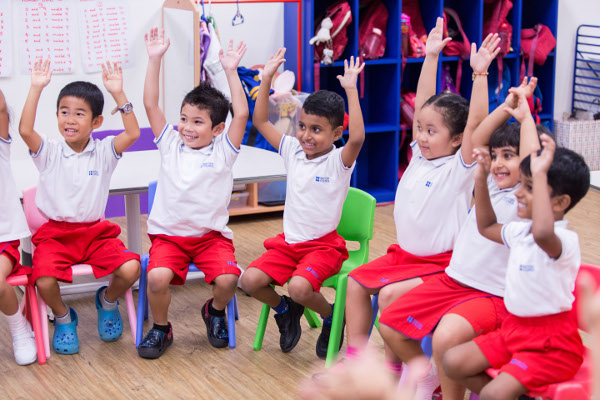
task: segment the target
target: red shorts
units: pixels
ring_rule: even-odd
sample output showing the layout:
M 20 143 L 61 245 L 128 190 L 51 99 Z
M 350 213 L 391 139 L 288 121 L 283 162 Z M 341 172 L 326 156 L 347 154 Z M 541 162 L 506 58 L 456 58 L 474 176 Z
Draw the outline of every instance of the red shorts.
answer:
M 8 242 L 0 242 L 0 255 L 4 255 L 10 260 L 13 265 L 13 269 L 9 276 L 28 274 L 32 274 L 32 268 L 28 266 L 24 266 L 19 263 L 20 259 L 20 254 L 19 250 L 20 240 L 15 240 Z
M 392 245 L 387 249 L 387 254 L 357 268 L 348 275 L 361 285 L 371 289 L 384 287 L 392 283 L 398 282 L 420 277 L 424 281 L 428 280 L 434 274 L 442 272 L 449 264 L 452 253 L 451 251 L 445 253 L 423 257 L 417 256 L 403 250 L 397 245 Z
M 468 321 L 478 335 L 498 329 L 507 314 L 502 298 L 468 287 L 462 286 L 445 273 L 434 274 L 431 279 L 414 288 L 402 296 L 383 311 L 380 317 L 380 322 L 413 339 L 420 339 L 433 331 L 440 320 L 444 315 L 450 313 L 460 315 Z
M 264 245 L 267 250 L 261 257 L 251 263 L 248 268 L 258 268 L 273 279 L 279 285 L 283 285 L 293 276 L 302 276 L 310 282 L 315 292 L 319 291 L 324 281 L 340 271 L 343 263 L 349 257 L 345 240 L 335 230 L 320 238 L 305 242 L 288 244 L 283 233 L 265 241 Z
M 546 385 L 571 379 L 578 372 L 583 360 L 583 346 L 576 322 L 575 311 L 571 311 L 547 316 L 528 318 L 522 318 L 509 314 L 503 322 L 501 328 L 488 334 L 477 337 L 474 340 L 492 367 L 509 374 L 515 378 L 529 390 L 533 390 Z
M 94 276 L 100 278 L 109 275 L 126 262 L 132 260 L 140 260 L 140 256 L 126 248 L 121 240 L 117 238 L 121 231 L 119 226 L 106 220 L 86 223 L 73 223 L 50 220 L 39 228 L 32 238 L 32 243 L 36 246 L 33 256 L 33 270 L 32 277 L 34 281 L 41 277 L 48 276 L 54 277 L 61 281 L 72 283 L 72 273 L 71 266 L 77 264 L 88 264 L 92 267 Z
M 237 265 L 234 253 L 234 247 L 232 241 L 224 237 L 220 232 L 211 231 L 200 237 L 185 237 L 162 235 L 149 235 L 152 245 L 150 249 L 150 259 L 147 270 L 159 267 L 167 268 L 173 271 L 175 275 L 169 284 L 176 285 L 184 285 L 190 264 L 194 263 L 198 269 L 205 274 L 205 281 L 210 284 L 221 274 L 233 274 L 240 277 L 240 270 Z

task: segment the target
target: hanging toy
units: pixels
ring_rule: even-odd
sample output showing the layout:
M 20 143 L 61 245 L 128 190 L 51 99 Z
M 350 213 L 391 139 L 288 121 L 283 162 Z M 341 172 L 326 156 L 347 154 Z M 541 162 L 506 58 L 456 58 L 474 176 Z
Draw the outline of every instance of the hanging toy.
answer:
M 234 26 L 239 25 L 244 23 L 244 18 L 240 11 L 239 6 L 239 0 L 236 1 L 237 11 L 232 20 L 232 26 Z

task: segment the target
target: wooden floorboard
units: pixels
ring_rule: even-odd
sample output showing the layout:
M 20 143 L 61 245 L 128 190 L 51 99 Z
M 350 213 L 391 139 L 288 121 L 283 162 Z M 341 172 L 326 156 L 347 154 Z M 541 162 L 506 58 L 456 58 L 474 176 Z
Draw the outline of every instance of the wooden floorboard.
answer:
M 240 319 L 236 325 L 237 349 L 214 349 L 209 345 L 200 313 L 200 307 L 210 295 L 209 285 L 196 281 L 182 287 L 173 288 L 173 302 L 170 309 L 170 319 L 174 326 L 174 344 L 159 360 L 144 360 L 139 358 L 132 341 L 124 305 L 121 309 L 125 324 L 123 337 L 115 343 L 103 343 L 98 337 L 93 294 L 67 295 L 64 300 L 79 313 L 80 354 L 71 356 L 57 355 L 53 353 L 47 364 L 21 367 L 14 363 L 11 340 L 5 323 L 0 324 L 0 398 L 89 399 L 93 398 L 108 399 L 232 399 L 236 398 L 259 399 L 282 399 L 293 398 L 298 385 L 324 364 L 315 355 L 315 345 L 320 329 L 311 329 L 303 319 L 303 335 L 298 345 L 292 352 L 284 354 L 279 350 L 277 324 L 270 318 L 262 350 L 257 352 L 251 349 L 261 304 L 238 291 Z M 246 266 L 263 252 L 262 240 L 280 232 L 282 228 L 281 212 L 273 214 L 232 218 L 230 225 L 235 235 L 236 256 L 240 265 Z M 567 215 L 570 228 L 579 233 L 581 244 L 583 261 L 600 265 L 600 192 L 591 190 L 584 200 Z M 390 244 L 395 242 L 395 228 L 393 222 L 393 206 L 383 206 L 376 209 L 374 240 L 371 244 L 370 259 L 383 255 Z M 378 334 L 374 333 L 371 342 L 378 351 L 382 352 L 382 342 Z M 333 291 L 324 288 L 325 296 L 333 300 Z M 144 237 L 143 249 L 147 252 L 150 242 Z M 113 220 L 124 227 L 124 217 Z M 149 330 L 149 322 L 145 322 L 144 331 Z M 145 232 L 145 216 L 142 222 Z M 123 239 L 126 233 L 123 227 Z

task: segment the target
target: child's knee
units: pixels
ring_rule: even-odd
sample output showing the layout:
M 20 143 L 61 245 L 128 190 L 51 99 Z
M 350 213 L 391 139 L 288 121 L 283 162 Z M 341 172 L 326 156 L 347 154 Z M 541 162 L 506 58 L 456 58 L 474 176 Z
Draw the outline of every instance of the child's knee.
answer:
M 464 364 L 463 355 L 461 351 L 457 351 L 457 347 L 454 347 L 445 352 L 443 358 L 442 365 L 447 376 L 453 379 L 457 380 L 461 379 L 465 377 L 463 373 L 462 367 Z
M 58 285 L 57 279 L 53 277 L 48 276 L 44 276 L 37 279 L 35 284 L 39 291 L 44 292 L 51 290 L 57 287 Z
M 156 268 L 148 272 L 148 291 L 152 293 L 160 293 L 168 290 L 170 282 L 171 282 L 173 275 L 172 271 L 168 269 L 164 268 Z
M 296 302 L 302 304 L 313 295 L 314 291 L 311 283 L 306 279 L 302 277 L 296 276 L 292 278 L 288 284 L 288 291 L 291 298 Z
M 139 279 L 141 272 L 141 267 L 140 262 L 134 259 L 135 260 L 130 260 L 121 265 L 115 272 L 115 275 L 117 275 L 121 278 L 127 281 L 132 283 Z
M 502 393 L 501 389 L 492 384 L 487 384 L 489 385 L 484 386 L 479 395 L 480 400 L 496 400 L 509 399 L 514 398 L 507 394 Z
M 234 292 L 236 289 L 238 281 L 238 276 L 234 274 L 223 274 L 216 277 L 213 282 L 215 288 L 218 288 L 230 292 Z
M 397 298 L 396 294 L 394 290 L 388 286 L 386 286 L 381 289 L 378 295 L 378 300 L 379 310 L 383 310 L 392 304 Z
M 248 268 L 242 275 L 240 279 L 242 290 L 251 296 L 253 296 L 256 291 L 266 286 L 263 284 L 263 280 L 261 274 L 263 272 L 256 268 Z

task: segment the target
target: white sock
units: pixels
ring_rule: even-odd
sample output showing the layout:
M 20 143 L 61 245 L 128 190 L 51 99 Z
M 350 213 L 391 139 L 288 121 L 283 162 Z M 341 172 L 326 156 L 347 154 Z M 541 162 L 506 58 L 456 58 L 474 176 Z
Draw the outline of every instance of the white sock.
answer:
M 13 337 L 16 335 L 27 332 L 27 321 L 23 314 L 19 311 L 13 315 L 6 315 L 6 317 L 11 334 Z
M 430 363 L 431 368 L 427 373 L 422 379 L 417 380 L 416 385 L 416 391 L 414 396 L 414 400 L 431 400 L 434 392 L 440 384 L 436 366 L 432 363 Z
M 106 299 L 106 294 L 107 288 L 105 288 L 99 293 L 99 297 L 101 305 L 103 309 L 108 311 L 113 310 L 117 308 L 117 301 L 110 301 Z
M 15 360 L 19 365 L 27 365 L 36 361 L 37 357 L 37 349 L 34 337 L 34 334 L 29 323 L 19 310 L 16 314 L 6 317 L 13 340 L 13 348 Z
M 70 314 L 70 309 L 71 308 L 67 307 L 67 311 L 64 315 L 60 316 L 56 316 L 55 314 L 55 320 L 56 324 L 67 324 L 72 322 Z

